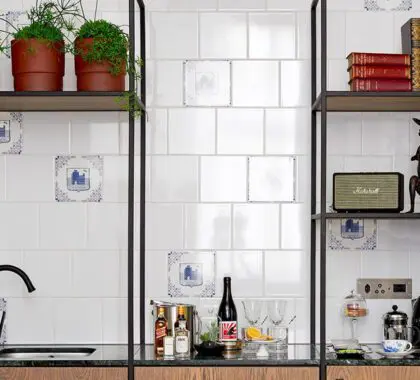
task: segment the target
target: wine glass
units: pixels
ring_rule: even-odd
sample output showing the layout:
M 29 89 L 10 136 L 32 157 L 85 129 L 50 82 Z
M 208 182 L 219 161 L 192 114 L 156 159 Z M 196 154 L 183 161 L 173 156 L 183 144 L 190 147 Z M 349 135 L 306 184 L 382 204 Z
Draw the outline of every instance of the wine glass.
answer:
M 245 300 L 247 301 L 242 301 L 242 304 L 244 308 L 245 317 L 248 322 L 250 326 L 255 326 L 262 325 L 265 321 L 267 317 L 266 315 L 262 321 L 261 321 L 263 314 L 263 308 L 264 304 L 263 301 L 259 300 Z
M 286 300 L 282 300 L 276 299 L 278 300 L 273 300 L 269 302 L 268 309 L 268 314 L 271 321 L 274 326 L 278 326 L 281 325 L 284 319 L 286 311 L 287 306 L 287 302 Z

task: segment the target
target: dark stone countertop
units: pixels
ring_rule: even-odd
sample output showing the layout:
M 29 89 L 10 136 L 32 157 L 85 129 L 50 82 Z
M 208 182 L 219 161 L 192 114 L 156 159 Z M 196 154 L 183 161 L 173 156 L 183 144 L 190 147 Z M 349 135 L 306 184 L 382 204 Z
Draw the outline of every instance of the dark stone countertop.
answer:
M 205 356 L 201 357 L 196 353 L 185 359 L 173 358 L 156 357 L 154 350 L 153 345 L 142 346 L 135 356 L 135 366 L 201 366 L 205 367 L 218 366 L 253 366 L 257 367 L 276 366 L 319 366 L 319 357 L 315 350 L 311 350 L 311 345 L 307 344 L 288 345 L 287 352 L 281 353 L 264 358 L 257 357 L 254 352 L 250 354 L 242 352 L 224 357 L 211 357 Z
M 122 367 L 127 366 L 128 349 L 126 345 L 99 345 L 93 344 L 91 345 L 8 345 L 0 346 L 0 350 L 12 348 L 39 347 L 68 347 L 74 347 L 93 348 L 96 350 L 91 355 L 84 357 L 48 358 L 5 358 L 0 356 L 0 366 L 11 367 L 93 367 L 97 366 L 104 367 Z M 139 346 L 135 346 L 135 352 L 139 350 Z
M 327 365 L 336 366 L 420 366 L 420 350 L 415 350 L 413 355 L 409 355 L 399 359 L 393 359 L 387 358 L 383 356 L 376 352 L 381 349 L 381 345 L 376 343 L 377 344 L 362 344 L 362 346 L 370 348 L 370 350 L 363 355 L 365 359 L 336 359 L 334 354 L 328 353 L 326 361 Z

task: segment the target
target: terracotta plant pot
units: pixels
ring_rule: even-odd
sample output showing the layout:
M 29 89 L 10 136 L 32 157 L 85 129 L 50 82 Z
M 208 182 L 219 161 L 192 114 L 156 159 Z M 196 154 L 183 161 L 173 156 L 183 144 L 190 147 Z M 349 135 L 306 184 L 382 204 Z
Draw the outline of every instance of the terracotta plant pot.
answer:
M 51 43 L 34 39 L 12 40 L 11 45 L 12 73 L 14 78 L 14 87 L 15 91 L 63 91 L 63 79 L 65 71 L 65 66 L 64 41 Z
M 111 91 L 120 92 L 125 91 L 126 62 L 121 63 L 120 73 L 117 75 L 111 74 L 111 65 L 108 61 L 90 63 L 83 60 L 82 56 L 79 54 L 75 54 L 75 71 L 77 78 L 77 91 Z M 75 44 L 76 52 L 80 51 L 85 52 L 91 48 L 94 40 L 93 38 L 86 38 L 84 39 L 76 39 Z

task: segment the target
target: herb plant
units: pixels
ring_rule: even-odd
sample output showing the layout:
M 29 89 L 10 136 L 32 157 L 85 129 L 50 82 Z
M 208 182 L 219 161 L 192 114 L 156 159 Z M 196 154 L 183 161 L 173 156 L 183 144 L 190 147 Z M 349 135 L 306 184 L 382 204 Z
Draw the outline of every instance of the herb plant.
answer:
M 19 40 L 32 38 L 45 43 L 53 45 L 56 42 L 62 41 L 67 39 L 68 42 L 67 47 L 70 46 L 70 35 L 74 32 L 75 28 L 74 23 L 78 18 L 83 19 L 85 14 L 80 0 L 65 0 L 45 1 L 37 0 L 36 3 L 26 14 L 29 24 L 18 28 L 10 22 L 7 16 L 1 16 L 0 19 L 6 26 L 6 30 L 0 30 L 0 52 L 7 53 L 10 49 L 10 39 L 14 39 Z M 62 48 L 66 50 L 66 45 Z
M 202 342 L 213 342 L 217 341 L 219 331 L 217 321 L 212 321 L 208 329 L 208 331 L 200 335 L 200 338 Z

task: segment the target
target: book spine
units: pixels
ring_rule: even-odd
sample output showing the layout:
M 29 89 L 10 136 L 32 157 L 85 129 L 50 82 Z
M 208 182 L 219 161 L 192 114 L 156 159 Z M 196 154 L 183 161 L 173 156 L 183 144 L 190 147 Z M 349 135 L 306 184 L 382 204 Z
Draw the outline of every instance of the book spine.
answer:
M 392 79 L 411 79 L 411 71 L 410 67 L 404 66 L 368 66 L 354 65 L 349 69 L 350 80 L 357 78 L 374 78 L 381 79 L 385 78 Z
M 391 65 L 398 66 L 396 65 L 406 66 L 410 66 L 410 54 L 387 54 L 365 53 L 352 53 L 352 59 L 348 61 L 355 65 Z
M 387 91 L 392 92 L 407 91 L 411 91 L 412 87 L 410 80 L 378 79 L 355 79 L 350 82 L 350 91 L 365 91 L 367 92 L 372 91 L 385 92 Z
M 412 91 L 420 91 L 420 19 L 416 18 L 410 18 L 401 28 L 402 48 L 402 52 L 406 54 L 410 54 L 411 60 L 411 73 Z

